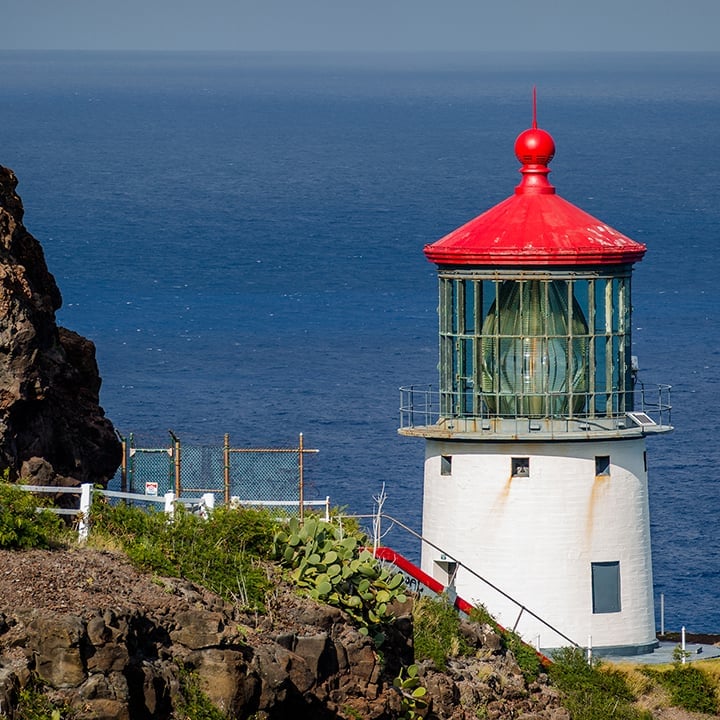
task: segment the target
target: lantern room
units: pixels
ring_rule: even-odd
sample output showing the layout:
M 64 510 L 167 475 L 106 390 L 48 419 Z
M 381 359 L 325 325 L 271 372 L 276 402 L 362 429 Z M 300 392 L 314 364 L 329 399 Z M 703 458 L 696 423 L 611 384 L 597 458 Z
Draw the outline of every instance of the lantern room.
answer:
M 636 407 L 636 390 L 642 395 L 641 404 L 668 405 L 667 398 L 645 397 L 643 387 L 636 388 L 637 366 L 631 351 L 631 276 L 633 264 L 642 258 L 647 248 L 561 198 L 547 179 L 556 145 L 549 133 L 535 126 L 519 135 L 514 146 L 522 177 L 514 195 L 424 249 L 427 258 L 439 267 L 439 391 L 434 399 L 404 396 L 403 409 L 436 406 L 440 424 L 454 431 L 480 432 L 484 430 L 518 432 L 517 419 L 529 419 L 535 431 L 584 430 L 622 431 Z

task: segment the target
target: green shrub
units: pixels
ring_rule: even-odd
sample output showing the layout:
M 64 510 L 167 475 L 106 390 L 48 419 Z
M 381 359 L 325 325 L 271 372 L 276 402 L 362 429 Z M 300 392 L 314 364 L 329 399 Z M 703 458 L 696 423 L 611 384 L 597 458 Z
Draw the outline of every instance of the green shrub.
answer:
M 653 720 L 649 712 L 639 710 L 631 705 L 634 698 L 628 687 L 624 676 L 618 671 L 610 668 L 602 667 L 597 663 L 589 664 L 582 649 L 578 648 L 564 648 L 553 654 L 553 663 L 549 668 L 550 677 L 553 683 L 563 694 L 563 704 L 570 713 L 572 720 L 606 720 L 610 718 L 620 720 Z
M 527 682 L 529 682 L 537 678 L 543 668 L 540 656 L 533 647 L 524 642 L 518 634 L 509 630 L 503 630 L 501 634 L 505 648 L 511 651 Z
M 431 659 L 439 670 L 445 670 L 447 658 L 470 653 L 472 649 L 460 632 L 460 619 L 457 611 L 447 597 L 443 595 L 437 599 L 423 596 L 416 600 L 413 607 L 414 647 L 416 660 Z
M 716 692 L 710 679 L 699 669 L 693 665 L 676 662 L 670 670 L 660 670 L 652 668 L 643 668 L 644 674 L 660 683 L 669 693 L 671 703 L 692 712 L 703 713 L 715 715 L 719 710 Z
M 245 606 L 261 609 L 269 586 L 267 576 L 258 561 L 269 555 L 275 523 L 266 512 L 247 509 L 217 508 L 207 520 L 186 511 L 180 506 L 176 510 L 174 518 L 171 522 L 165 513 L 155 510 L 146 511 L 136 506 L 96 502 L 91 512 L 93 526 L 92 535 L 106 536 L 118 541 L 131 560 L 139 569 L 167 576 L 181 577 L 197 583 L 229 600 Z
M 403 576 L 384 567 L 363 547 L 367 539 L 363 534 L 349 535 L 343 530 L 316 518 L 309 518 L 301 525 L 297 517 L 292 517 L 285 528 L 276 532 L 273 544 L 275 557 L 290 570 L 290 578 L 297 587 L 305 589 L 312 598 L 342 609 L 352 617 L 359 626 L 361 632 L 372 636 L 378 648 L 384 643 L 386 624 L 393 620 L 392 603 L 406 601 Z
M 176 704 L 174 716 L 178 720 L 227 720 L 228 716 L 217 708 L 201 690 L 197 675 L 181 665 L 179 669 L 180 698 Z
M 71 720 L 77 715 L 65 704 L 59 705 L 54 703 L 43 693 L 41 684 L 34 680 L 19 692 L 17 705 L 12 716 L 16 720 Z
M 0 482 L 0 548 L 11 549 L 48 548 L 60 542 L 64 533 L 64 524 L 58 516 L 48 510 L 38 512 L 36 508 L 47 504 L 47 500 L 20 489 L 9 483 Z

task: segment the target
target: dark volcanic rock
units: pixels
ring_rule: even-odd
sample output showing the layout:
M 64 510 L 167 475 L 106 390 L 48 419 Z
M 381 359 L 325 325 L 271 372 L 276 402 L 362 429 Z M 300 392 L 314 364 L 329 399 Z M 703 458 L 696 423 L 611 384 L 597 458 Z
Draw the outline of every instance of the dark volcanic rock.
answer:
M 93 342 L 56 325 L 55 314 L 62 304 L 61 295 L 53 276 L 48 270 L 41 245 L 24 227 L 22 202 L 15 191 L 17 180 L 12 170 L 0 166 L 0 466 L 9 468 L 13 477 L 23 476 L 39 484 L 74 484 L 78 481 L 106 484 L 120 463 L 121 449 L 113 428 L 99 404 L 100 381 Z

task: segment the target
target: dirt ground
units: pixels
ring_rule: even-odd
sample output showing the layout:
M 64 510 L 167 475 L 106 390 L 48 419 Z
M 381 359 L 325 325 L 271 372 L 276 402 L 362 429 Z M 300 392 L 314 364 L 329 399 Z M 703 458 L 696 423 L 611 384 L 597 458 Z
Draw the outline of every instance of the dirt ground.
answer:
M 166 609 L 172 601 L 172 596 L 148 576 L 138 572 L 123 555 L 111 552 L 86 549 L 70 549 L 49 551 L 37 550 L 16 551 L 12 550 L 0 550 L 0 611 L 6 612 L 32 609 L 82 613 L 84 609 L 104 607 Z

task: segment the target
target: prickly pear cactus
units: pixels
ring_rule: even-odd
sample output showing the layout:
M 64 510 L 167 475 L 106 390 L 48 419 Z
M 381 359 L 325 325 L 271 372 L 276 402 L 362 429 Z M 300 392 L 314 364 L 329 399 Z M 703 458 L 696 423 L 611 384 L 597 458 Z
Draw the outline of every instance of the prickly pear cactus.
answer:
M 299 587 L 306 589 L 312 598 L 345 610 L 358 624 L 361 631 L 372 636 L 377 646 L 381 646 L 385 638 L 383 627 L 393 619 L 391 607 L 394 602 L 404 603 L 406 599 L 403 575 L 389 571 L 379 563 L 370 552 L 362 548 L 362 538 L 358 536 L 344 536 L 340 529 L 326 522 L 311 517 L 302 525 L 293 517 L 286 528 L 277 532 L 274 538 L 275 557 L 290 570 L 291 579 Z

